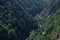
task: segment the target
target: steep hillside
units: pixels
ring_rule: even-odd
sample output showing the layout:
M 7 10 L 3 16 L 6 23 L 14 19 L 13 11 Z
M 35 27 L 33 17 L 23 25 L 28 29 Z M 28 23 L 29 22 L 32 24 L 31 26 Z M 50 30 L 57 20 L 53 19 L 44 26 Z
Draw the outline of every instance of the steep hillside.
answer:
M 43 24 L 42 28 L 38 29 L 38 31 L 35 31 L 31 32 L 31 34 L 28 39 L 27 37 L 27 40 L 54 40 L 54 36 L 59 33 L 60 33 L 60 8 L 56 11 L 57 12 L 53 14 L 50 19 L 46 21 L 44 25 Z M 58 35 L 57 38 L 59 37 Z M 41 26 L 40 25 L 40 27 L 41 27 Z
M 0 40 L 25 40 L 29 35 L 32 30 L 36 30 L 38 25 L 37 24 L 36 20 L 33 19 L 33 17 L 22 10 L 21 6 L 17 1 L 17 0 L 16 1 L 12 0 L 3 0 L 5 1 L 1 0 L 0 1 Z
M 51 16 L 55 13 L 58 8 L 60 8 L 60 0 L 55 0 L 55 1 L 45 8 L 41 13 L 36 15 L 35 18 L 38 22 L 38 26 L 44 25 L 47 20 L 51 18 Z
M 55 36 L 59 35 L 60 29 L 60 0 L 0 0 L 0 40 L 54 40 L 55 38 L 59 39 L 59 36 L 58 38 Z
M 58 30 L 57 31 L 59 31 L 60 28 L 58 24 L 54 24 L 56 22 L 56 20 L 58 21 L 58 20 L 60 20 L 60 18 L 57 19 L 56 17 L 57 17 L 58 15 L 60 15 L 60 13 L 59 12 L 57 12 L 57 10 L 60 11 L 59 7 L 60 8 L 59 2 L 60 3 L 60 0 L 55 0 L 53 3 L 48 6 L 40 14 L 37 14 L 37 16 L 35 18 L 38 21 L 38 26 L 39 28 L 36 31 L 34 30 L 31 32 L 31 35 L 27 38 L 27 40 L 53 40 L 53 38 L 56 34 L 58 34 L 58 32 L 56 32 L 54 30 L 56 30 L 55 28 L 56 28 L 55 25 L 57 25 L 57 27 L 59 27 L 57 28 Z M 56 15 L 55 17 L 54 15 Z M 59 22 L 60 23 L 60 21 Z M 55 33 L 57 33 L 55 34 Z M 59 16 L 60 17 L 60 16 Z M 53 21 L 52 21 L 53 20 Z M 55 20 L 55 21 L 54 20 Z M 59 29 L 58 28 L 59 28 Z M 53 31 L 54 31 L 54 32 Z M 51 36 L 50 36 L 51 35 Z
M 40 13 L 43 9 L 53 2 L 55 1 L 53 0 L 49 1 L 51 0 L 20 0 L 21 4 L 25 7 L 21 7 L 24 8 L 26 12 L 30 12 L 28 13 L 32 15 L 35 16 Z

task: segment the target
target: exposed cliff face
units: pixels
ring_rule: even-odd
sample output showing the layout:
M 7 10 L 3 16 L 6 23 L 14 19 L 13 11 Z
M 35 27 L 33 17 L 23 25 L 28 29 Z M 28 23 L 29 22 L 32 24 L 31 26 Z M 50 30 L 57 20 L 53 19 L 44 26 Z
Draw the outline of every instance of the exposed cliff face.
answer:
M 53 40 L 60 40 L 60 33 L 57 33 L 53 38 Z

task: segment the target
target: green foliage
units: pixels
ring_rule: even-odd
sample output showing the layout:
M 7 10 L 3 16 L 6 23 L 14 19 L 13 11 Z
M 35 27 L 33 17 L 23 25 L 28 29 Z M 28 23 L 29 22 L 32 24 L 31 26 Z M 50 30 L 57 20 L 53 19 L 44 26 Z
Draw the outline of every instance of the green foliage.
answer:
M 53 13 L 55 14 L 50 18 L 52 19 L 48 19 L 50 20 L 44 25 L 46 29 L 45 28 L 46 32 L 46 36 L 44 37 L 49 36 L 47 37 L 51 39 L 49 40 L 52 40 L 54 36 L 55 35 L 59 33 L 60 31 L 60 8 L 55 12 L 57 13 Z M 45 40 L 47 39 L 46 37 Z M 48 30 L 49 30 L 49 31 L 48 32 Z M 49 32 L 50 32 L 50 33 L 49 34 Z
M 57 12 L 53 14 L 50 18 L 51 19 L 48 19 L 45 23 L 44 25 L 43 23 L 43 27 L 44 31 L 42 33 L 42 35 L 40 31 L 36 32 L 35 30 L 36 33 L 33 32 L 35 35 L 31 38 L 29 39 L 38 40 L 53 40 L 53 37 L 60 32 L 60 8 L 56 11 Z M 30 36 L 34 34 L 30 33 L 32 34 Z M 41 30 L 40 28 L 39 30 Z M 43 33 L 44 32 L 44 35 Z
M 21 10 L 16 10 L 15 12 L 14 10 L 16 6 L 12 7 L 9 6 L 9 5 L 6 5 L 7 4 L 3 5 L 4 8 L 2 8 L 2 5 L 0 5 L 0 40 L 25 40 L 27 36 L 29 36 L 29 32 L 31 32 L 31 30 L 34 30 L 37 29 L 38 26 L 37 26 L 37 23 L 36 20 L 34 20 L 32 16 L 27 13 L 26 13 L 22 9 Z M 8 4 L 11 4 L 8 2 Z M 14 4 L 14 5 L 17 5 L 17 4 Z M 11 10 L 12 8 L 13 10 Z M 4 3 L 3 3 L 4 4 Z M 8 7 L 7 6 L 8 6 Z M 9 7 L 10 7 L 10 8 Z M 14 9 L 13 9 L 14 8 Z

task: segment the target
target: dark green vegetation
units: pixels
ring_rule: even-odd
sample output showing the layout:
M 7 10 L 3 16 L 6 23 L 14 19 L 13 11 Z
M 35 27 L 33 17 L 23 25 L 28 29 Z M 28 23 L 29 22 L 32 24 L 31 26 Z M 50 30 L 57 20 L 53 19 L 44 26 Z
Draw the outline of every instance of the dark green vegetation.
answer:
M 33 32 L 31 32 L 31 35 L 29 36 L 29 38 L 27 38 L 27 40 L 53 40 L 53 37 L 57 34 L 60 33 L 60 8 L 56 12 L 56 13 L 53 14 L 53 15 L 51 16 L 51 18 L 46 21 L 45 24 L 40 26 L 40 29 L 38 29 L 38 31 L 33 31 Z M 41 33 L 41 29 L 43 29 Z M 42 26 L 42 28 L 41 27 Z M 40 30 L 40 31 L 39 30 Z
M 0 16 L 0 40 L 25 40 L 25 39 L 29 34 L 29 32 L 32 32 L 30 31 L 35 29 L 35 31 L 37 27 L 37 23 L 33 18 L 33 17 L 26 14 L 27 13 L 22 13 L 20 12 L 19 14 L 15 14 L 11 13 L 8 9 L 7 13 L 5 12 L 3 12 L 7 10 L 2 11 L 4 10 L 1 9 Z M 16 15 L 16 16 L 15 17 L 15 15 Z M 18 16 L 20 17 L 17 17 Z
M 58 0 L 57 0 L 45 9 L 39 14 L 34 18 L 38 20 L 38 28 L 39 26 L 38 30 L 34 31 L 31 32 L 31 35 L 26 39 L 29 40 L 54 40 L 54 38 L 56 35 L 56 34 L 60 33 L 60 4 L 59 6 L 60 1 Z M 57 35 L 57 37 L 58 37 L 58 36 Z
M 23 0 L 24 1 L 20 0 L 22 1 L 18 0 L 0 0 L 0 40 L 53 40 L 56 34 L 58 34 L 60 31 L 60 6 L 58 6 L 60 2 L 59 0 L 54 0 L 56 1 L 53 0 L 54 2 L 50 4 L 49 5 L 50 1 L 49 2 L 46 0 L 45 2 L 40 0 L 36 0 L 33 2 L 32 1 L 34 0 L 28 2 L 30 2 L 32 2 L 32 5 L 30 4 L 26 5 L 27 3 L 26 4 L 23 2 L 27 2 L 26 0 L 25 1 Z M 34 15 L 36 13 L 37 11 L 36 7 L 37 8 L 38 8 L 39 11 L 39 7 L 42 7 L 42 10 L 45 6 L 49 6 L 45 8 L 47 9 L 44 9 L 40 14 L 40 16 L 38 13 L 37 17 L 34 17 L 31 15 L 30 14 L 29 12 Z M 40 4 L 36 6 L 36 2 L 38 4 Z M 35 10 L 34 13 L 34 14 L 33 13 L 33 12 L 30 11 L 34 11 L 33 10 Z M 48 3 L 48 5 L 46 4 L 44 3 Z M 34 3 L 35 5 L 33 6 L 32 6 Z
M 26 36 L 27 38 L 32 30 L 36 30 L 37 28 L 37 24 L 36 20 L 34 20 L 32 16 L 26 13 L 22 10 L 21 5 L 16 2 L 16 3 L 15 5 L 15 0 L 12 4 L 11 1 L 6 0 L 8 1 L 7 2 L 5 1 L 0 1 L 1 5 L 0 3 L 0 40 L 25 40 L 26 38 Z M 18 8 L 17 9 L 17 7 L 18 7 Z

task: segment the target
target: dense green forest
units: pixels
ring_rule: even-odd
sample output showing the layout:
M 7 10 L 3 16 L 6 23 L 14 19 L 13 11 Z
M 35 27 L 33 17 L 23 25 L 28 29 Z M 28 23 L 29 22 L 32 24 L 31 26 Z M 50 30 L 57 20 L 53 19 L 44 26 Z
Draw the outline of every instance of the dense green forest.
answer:
M 48 19 L 42 27 L 42 28 L 43 29 L 41 33 L 41 29 L 38 29 L 38 31 L 32 31 L 31 34 L 27 39 L 28 40 L 53 40 L 55 35 L 59 33 L 60 33 L 60 7 L 59 9 L 55 11 L 57 12 L 53 14 L 50 19 Z M 39 30 L 40 30 L 40 31 L 39 32 Z
M 48 1 L 50 0 L 46 1 L 48 0 L 34 0 L 36 1 L 32 0 L 29 1 L 25 0 L 0 0 L 0 40 L 55 40 L 59 38 L 60 38 L 59 36 L 60 34 L 60 0 L 54 0 Z M 27 3 L 30 2 L 30 4 Z
M 37 21 L 33 19 L 33 17 L 32 16 L 25 13 L 16 14 L 18 15 L 16 16 L 8 10 L 7 12 L 3 12 L 7 10 L 1 10 L 0 15 L 0 40 L 25 40 L 25 36 L 26 38 L 28 36 L 30 31 L 34 29 L 36 30 L 37 28 Z M 18 18 L 16 17 L 19 16 Z
M 36 30 L 38 28 L 37 21 L 33 19 L 32 15 L 30 15 L 22 9 L 25 9 L 22 7 L 25 7 L 21 5 L 23 4 L 18 0 L 0 0 L 0 40 L 24 40 L 28 37 L 30 33 L 29 32 L 33 31 L 31 30 Z
M 37 21 L 33 19 L 33 17 L 31 15 L 27 14 L 23 11 L 20 11 L 17 13 L 10 12 L 12 11 L 7 8 L 8 10 L 1 8 L 0 15 L 0 40 L 25 40 L 27 36 L 29 36 L 30 33 L 29 32 L 33 31 L 31 30 L 36 30 L 38 26 L 37 23 Z M 6 8 L 6 7 L 5 6 L 5 8 Z

